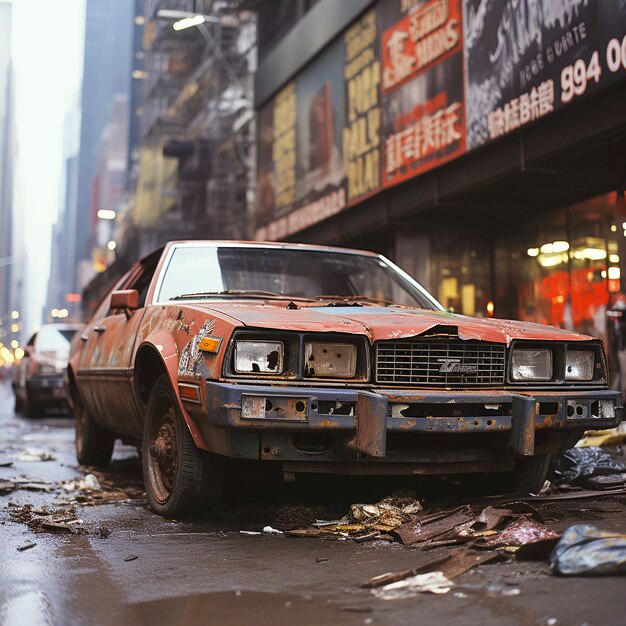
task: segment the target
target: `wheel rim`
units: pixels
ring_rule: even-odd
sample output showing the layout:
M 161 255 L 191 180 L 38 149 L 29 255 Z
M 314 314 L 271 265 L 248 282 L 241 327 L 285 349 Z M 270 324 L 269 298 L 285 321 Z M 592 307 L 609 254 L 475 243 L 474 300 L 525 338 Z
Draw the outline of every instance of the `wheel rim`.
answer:
M 159 503 L 165 503 L 169 498 L 174 487 L 176 477 L 178 444 L 176 430 L 176 417 L 174 408 L 168 398 L 167 403 L 160 404 L 157 410 L 160 415 L 159 419 L 154 420 L 148 444 L 148 450 L 143 452 L 147 455 L 148 475 L 153 495 Z

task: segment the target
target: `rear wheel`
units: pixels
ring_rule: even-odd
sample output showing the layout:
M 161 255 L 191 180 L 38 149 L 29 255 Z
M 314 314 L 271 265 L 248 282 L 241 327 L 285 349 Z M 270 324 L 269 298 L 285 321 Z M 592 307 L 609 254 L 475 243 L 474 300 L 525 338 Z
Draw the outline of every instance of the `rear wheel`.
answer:
M 103 466 L 108 465 L 111 459 L 115 441 L 115 436 L 110 432 L 104 429 L 98 424 L 94 420 L 82 403 L 81 399 L 75 393 L 74 409 L 76 422 L 75 423 L 76 434 L 75 439 L 77 459 L 81 465 L 90 465 Z
M 214 510 L 220 502 L 223 486 L 223 459 L 199 449 L 195 444 L 179 408 L 178 401 L 171 388 L 168 378 L 165 374 L 157 379 L 148 401 L 144 429 L 142 461 L 145 487 L 149 503 L 155 512 L 166 517 L 187 517 L 208 510 Z
M 515 467 L 512 484 L 513 491 L 521 493 L 529 493 L 536 494 L 540 491 L 544 484 L 547 476 L 550 464 L 550 455 L 541 455 L 518 460 L 515 465 Z

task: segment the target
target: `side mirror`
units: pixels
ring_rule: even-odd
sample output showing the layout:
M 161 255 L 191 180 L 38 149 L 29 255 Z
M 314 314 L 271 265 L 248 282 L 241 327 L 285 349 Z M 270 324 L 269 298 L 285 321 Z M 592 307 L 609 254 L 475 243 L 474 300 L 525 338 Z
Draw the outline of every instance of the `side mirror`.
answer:
M 111 295 L 111 309 L 123 309 L 126 313 L 127 317 L 130 317 L 130 312 L 139 308 L 139 296 L 138 291 L 134 289 L 122 290 L 113 291 Z

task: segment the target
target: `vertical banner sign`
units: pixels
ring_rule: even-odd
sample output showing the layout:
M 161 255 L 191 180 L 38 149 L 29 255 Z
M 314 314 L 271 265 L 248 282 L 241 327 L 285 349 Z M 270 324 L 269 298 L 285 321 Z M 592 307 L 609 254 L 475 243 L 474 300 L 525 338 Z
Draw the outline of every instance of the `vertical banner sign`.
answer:
M 372 10 L 345 32 L 344 39 L 345 52 L 344 75 L 346 86 L 346 125 L 343 131 L 343 152 L 347 175 L 347 199 L 349 204 L 378 190 L 380 186 L 380 84 L 381 74 L 380 61 L 377 56 L 377 20 L 376 11 Z
M 461 0 L 432 0 L 426 3 L 408 0 L 397 0 L 379 5 L 387 24 L 396 16 L 396 20 L 383 31 L 381 44 L 383 109 L 383 185 L 387 187 L 422 173 L 465 152 L 465 125 L 462 66 L 462 21 Z
M 276 199 L 276 209 L 281 209 L 292 204 L 295 198 L 296 182 L 296 94 L 295 85 L 292 81 L 275 98 L 273 113 L 273 142 L 272 157 L 275 175 Z

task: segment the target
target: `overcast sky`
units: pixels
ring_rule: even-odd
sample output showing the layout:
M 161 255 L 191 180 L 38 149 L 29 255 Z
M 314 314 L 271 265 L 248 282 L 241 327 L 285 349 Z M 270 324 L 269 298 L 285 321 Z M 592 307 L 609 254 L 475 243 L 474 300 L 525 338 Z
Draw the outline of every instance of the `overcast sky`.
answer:
M 16 210 L 22 222 L 24 242 L 26 249 L 26 296 L 25 309 L 22 313 L 26 332 L 30 333 L 41 320 L 41 313 L 45 298 L 50 267 L 51 224 L 56 223 L 64 192 L 64 159 L 67 155 L 67 150 L 77 146 L 79 125 L 75 123 L 68 139 L 65 129 L 68 113 L 79 106 L 82 75 L 84 27 L 84 0 L 13 0 L 12 49 L 15 74 L 17 139 L 18 149 L 14 197 Z

